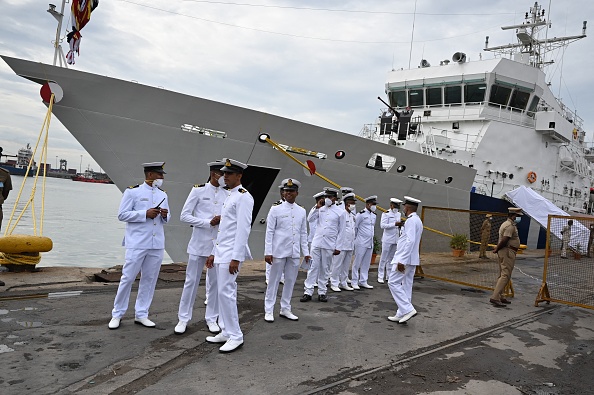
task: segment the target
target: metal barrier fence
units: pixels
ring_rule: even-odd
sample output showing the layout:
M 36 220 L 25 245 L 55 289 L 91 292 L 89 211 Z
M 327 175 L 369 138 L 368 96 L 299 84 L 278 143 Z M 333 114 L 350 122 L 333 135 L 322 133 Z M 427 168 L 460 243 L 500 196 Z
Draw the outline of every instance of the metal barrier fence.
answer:
M 542 284 L 535 302 L 535 306 L 542 302 L 550 303 L 551 301 L 576 306 L 594 309 L 594 217 L 563 216 L 548 215 L 546 251 L 544 263 Z
M 499 265 L 497 255 L 491 252 L 498 242 L 498 229 L 507 218 L 506 214 L 501 213 L 423 206 L 421 216 L 424 227 L 420 250 L 424 258 L 416 273 L 417 276 L 464 285 L 474 288 L 492 291 L 499 276 Z M 467 245 L 464 249 L 464 256 L 454 258 L 450 242 L 455 235 L 464 235 L 467 241 Z M 513 288 L 510 282 L 504 292 L 505 296 L 513 296 Z M 482 249 L 486 250 L 481 258 Z M 487 220 L 487 215 L 491 216 L 491 220 Z M 490 226 L 484 222 L 489 221 Z

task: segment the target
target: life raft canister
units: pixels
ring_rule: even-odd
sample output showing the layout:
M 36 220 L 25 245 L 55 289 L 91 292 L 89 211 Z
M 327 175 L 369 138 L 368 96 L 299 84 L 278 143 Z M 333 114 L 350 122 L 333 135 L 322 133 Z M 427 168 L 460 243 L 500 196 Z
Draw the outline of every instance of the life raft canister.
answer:
M 537 179 L 537 174 L 535 172 L 531 171 L 530 171 L 527 176 L 527 180 L 531 183 L 534 183 Z

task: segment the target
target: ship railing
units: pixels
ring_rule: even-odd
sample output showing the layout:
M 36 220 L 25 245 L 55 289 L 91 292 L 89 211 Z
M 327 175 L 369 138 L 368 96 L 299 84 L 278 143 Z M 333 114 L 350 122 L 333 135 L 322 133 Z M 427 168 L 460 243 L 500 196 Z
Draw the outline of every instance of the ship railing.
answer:
M 454 120 L 477 119 L 482 118 L 502 121 L 515 124 L 534 127 L 535 126 L 534 113 L 524 109 L 516 108 L 489 102 L 481 101 L 482 102 L 450 103 L 444 105 L 440 104 L 425 106 L 419 109 L 424 110 L 424 116 L 426 120 L 438 121 L 445 120 Z
M 559 98 L 556 98 L 557 102 L 561 108 L 561 110 L 560 114 L 570 122 L 574 124 L 579 128 L 581 129 L 583 126 L 583 119 L 580 117 L 573 111 L 566 106 L 565 105 Z

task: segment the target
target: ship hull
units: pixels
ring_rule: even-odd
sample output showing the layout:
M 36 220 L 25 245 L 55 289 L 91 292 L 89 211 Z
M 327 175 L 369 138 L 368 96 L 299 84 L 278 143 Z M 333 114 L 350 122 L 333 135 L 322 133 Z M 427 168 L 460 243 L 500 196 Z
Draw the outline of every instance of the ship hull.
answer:
M 426 205 L 468 209 L 470 197 L 469 193 L 475 174 L 474 170 L 463 166 L 348 134 L 261 112 L 139 84 L 34 62 L 1 56 L 16 74 L 38 83 L 56 82 L 64 91 L 64 98 L 53 106 L 53 113 L 98 163 L 120 190 L 143 181 L 141 162 L 165 161 L 166 177 L 164 187 L 169 196 L 172 220 L 166 228 L 166 251 L 173 260 L 179 262 L 187 260 L 186 248 L 192 229 L 179 221 L 179 213 L 193 184 L 207 182 L 208 173 L 207 162 L 226 157 L 250 164 L 242 183 L 254 197 L 255 202 L 250 244 L 254 259 L 263 258 L 265 221 L 269 208 L 279 197 L 278 185 L 283 178 L 296 178 L 303 182 L 297 202 L 308 209 L 314 204 L 311 196 L 330 184 L 315 176 L 306 177 L 301 167 L 268 144 L 259 142 L 258 137 L 263 132 L 279 143 L 327 154 L 327 159 L 294 154 L 301 161 L 310 160 L 315 163 L 317 171 L 340 185 L 353 187 L 359 196 L 378 195 L 380 205 L 386 206 L 390 197 L 415 196 Z M 395 164 L 387 171 L 379 171 L 366 166 L 375 153 L 395 157 Z M 183 125 L 191 125 L 225 133 L 225 139 L 192 131 Z M 335 153 L 340 150 L 346 153 L 344 159 L 335 159 Z M 445 183 L 449 176 L 452 182 Z

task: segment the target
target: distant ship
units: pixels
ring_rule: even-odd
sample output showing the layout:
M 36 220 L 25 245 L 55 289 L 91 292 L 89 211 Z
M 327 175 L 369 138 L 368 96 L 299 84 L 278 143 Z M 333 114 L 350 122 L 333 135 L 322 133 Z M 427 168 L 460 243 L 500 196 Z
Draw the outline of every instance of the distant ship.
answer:
M 27 146 L 18 150 L 17 156 L 12 155 L 8 155 L 2 154 L 2 150 L 0 148 L 0 159 L 4 156 L 7 160 L 5 161 L 0 161 L 0 167 L 1 167 L 9 171 L 11 175 L 25 176 L 26 174 L 29 176 L 34 176 L 36 173 L 37 167 L 34 162 L 31 168 L 27 174 L 27 170 L 27 169 L 33 157 L 33 153 L 29 144 Z M 8 160 L 8 156 L 9 157 L 16 157 L 16 160 Z
M 83 173 L 77 174 L 70 178 L 74 181 L 91 183 L 106 184 L 114 184 L 107 174 L 99 172 L 95 172 L 91 170 L 87 170 Z
M 296 178 L 303 182 L 298 202 L 309 209 L 313 203 L 311 196 L 330 184 L 321 178 L 312 176 L 281 150 L 342 186 L 353 187 L 359 196 L 378 195 L 379 204 L 387 205 L 390 197 L 414 196 L 422 199 L 423 205 L 466 209 L 470 207 L 471 189 L 481 195 L 501 197 L 504 192 L 521 185 L 530 186 L 560 206 L 577 212 L 591 207 L 589 189 L 592 185 L 591 157 L 585 145 L 581 119 L 552 94 L 542 70 L 545 63 L 543 54 L 554 47 L 585 36 L 585 26 L 581 36 L 540 40 L 535 35 L 545 23 L 539 6 L 535 4 L 526 23 L 517 27 L 519 44 L 485 49 L 512 57 L 467 62 L 465 54 L 455 53 L 453 62 L 442 61 L 440 66 L 430 67 L 425 60 L 417 69 L 391 71 L 386 84 L 387 102 L 399 116 L 398 122 L 384 109 L 376 124 L 365 126 L 360 137 L 249 109 L 122 80 L 4 56 L 4 60 L 16 74 L 39 84 L 53 83 L 63 91 L 63 98 L 53 105 L 53 112 L 122 191 L 144 179 L 140 163 L 165 160 L 166 177 L 164 187 L 168 192 L 173 218 L 166 230 L 166 249 L 173 261 L 184 261 L 191 228 L 179 221 L 179 213 L 192 185 L 207 181 L 206 162 L 227 157 L 249 164 L 242 183 L 254 197 L 250 246 L 255 258 L 262 258 L 267 214 L 272 204 L 279 199 L 278 185 L 283 178 Z M 517 150 L 505 149 L 512 138 L 516 142 Z M 265 140 L 267 136 L 278 144 L 275 148 Z

